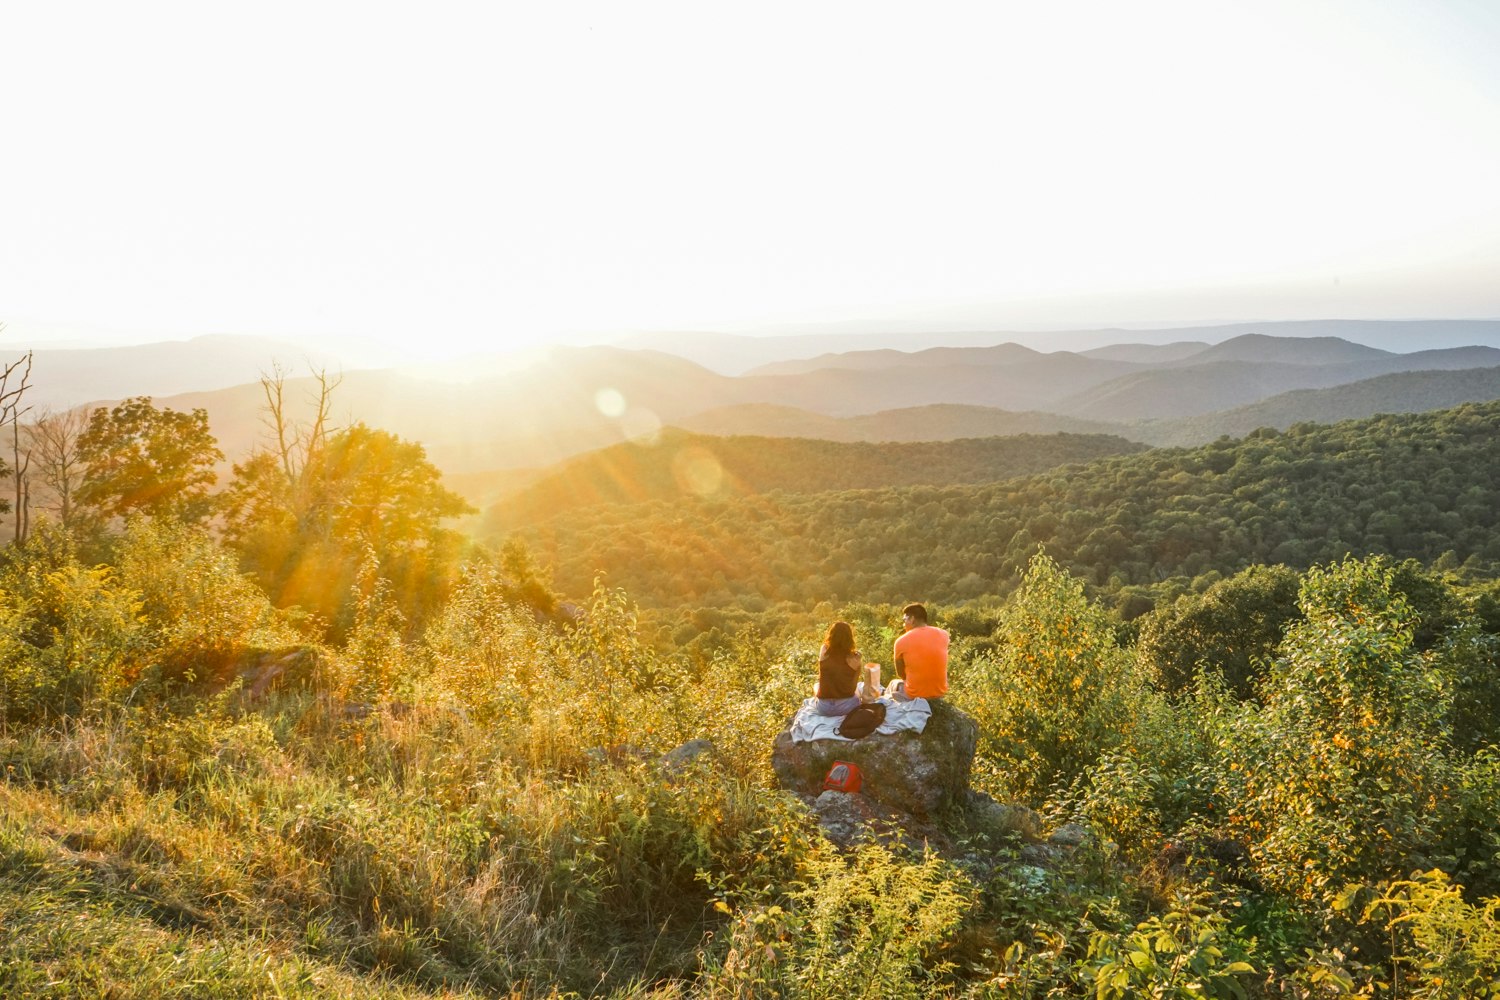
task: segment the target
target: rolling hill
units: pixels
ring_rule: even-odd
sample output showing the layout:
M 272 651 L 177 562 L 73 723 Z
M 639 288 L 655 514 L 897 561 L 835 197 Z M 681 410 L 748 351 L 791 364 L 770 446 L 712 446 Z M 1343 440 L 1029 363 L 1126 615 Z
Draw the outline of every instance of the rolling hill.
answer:
M 1402 372 L 1319 389 L 1293 390 L 1244 406 L 1167 419 L 1122 421 L 1089 421 L 1039 411 L 1015 412 L 990 407 L 944 404 L 884 411 L 861 416 L 837 418 L 794 408 L 744 404 L 706 411 L 680 421 L 680 425 L 700 433 L 809 437 L 845 441 L 933 441 L 1014 434 L 1111 434 L 1154 446 L 1191 446 L 1208 443 L 1222 436 L 1241 437 L 1263 426 L 1283 430 L 1297 422 L 1330 423 L 1388 413 L 1415 413 L 1500 398 L 1500 367 Z
M 713 409 L 679 420 L 678 426 L 704 434 L 815 438 L 834 441 L 935 441 L 1026 434 L 1114 434 L 1129 437 L 1125 425 L 1083 420 L 1037 411 L 1016 412 L 992 407 L 940 403 L 917 407 L 893 409 L 851 417 L 833 417 L 793 407 L 758 404 L 741 404 Z
M 906 363 L 878 369 L 860 370 L 827 367 L 796 374 L 742 376 L 736 381 L 739 400 L 791 405 L 835 416 L 850 416 L 894 408 L 944 403 L 1000 407 L 1012 410 L 1052 410 L 1057 402 L 1140 369 L 1139 365 L 1058 352 L 997 364 L 976 364 L 965 361 L 962 353 L 941 355 L 948 363 Z
M 493 506 L 486 514 L 485 527 L 496 534 L 584 507 L 697 497 L 726 499 L 774 492 L 804 493 L 899 486 L 990 482 L 1107 456 L 1142 451 L 1144 446 L 1111 436 L 1062 434 L 965 439 L 930 443 L 850 443 L 798 438 L 716 437 L 669 429 L 650 440 L 623 443 L 571 459 Z
M 1246 362 L 1306 365 L 1325 365 L 1344 364 L 1388 358 L 1394 353 L 1331 336 L 1311 337 L 1291 337 L 1252 333 L 1246 333 L 1225 340 L 1176 362 L 1176 366 L 1211 364 L 1222 362 Z
M 1145 364 L 1169 363 L 1190 357 L 1211 346 L 1203 341 L 1185 341 L 1165 344 L 1147 344 L 1125 343 L 1076 352 L 1088 357 Z
M 1013 343 L 1004 343 L 993 346 L 975 347 L 935 347 L 911 352 L 887 349 L 824 354 L 814 358 L 771 363 L 749 371 L 746 375 L 796 375 L 830 368 L 859 371 L 874 371 L 892 368 L 943 368 L 967 365 L 980 366 L 996 366 L 1035 363 L 1041 359 L 1070 352 L 1055 352 L 1048 354 Z
M 1500 557 L 1500 400 L 1419 414 L 1387 415 L 1330 425 L 1298 424 L 1285 433 L 1265 430 L 1239 441 L 1219 441 L 1194 449 L 1155 449 L 996 483 L 719 498 L 690 497 L 575 509 L 522 532 L 537 556 L 554 566 L 557 585 L 567 592 L 585 592 L 599 572 L 645 606 L 667 609 L 730 605 L 815 607 L 819 602 L 929 600 L 939 604 L 1007 592 L 1039 545 L 1081 578 L 1107 590 L 1231 573 L 1254 563 L 1284 563 L 1298 569 L 1355 554 L 1380 552 L 1492 573 Z
M 34 350 L 31 385 L 25 398 L 31 405 L 60 411 L 89 401 L 139 395 L 161 396 L 228 388 L 254 381 L 277 362 L 338 369 L 338 360 L 326 351 L 312 350 L 285 340 L 251 336 L 211 335 L 183 341 L 171 341 L 118 347 Z M 23 354 L 25 347 L 7 348 L 7 356 Z
M 1397 373 L 1324 389 L 1292 391 L 1246 406 L 1184 420 L 1145 422 L 1118 433 L 1157 445 L 1191 446 L 1211 442 L 1222 436 L 1242 437 L 1263 426 L 1282 431 L 1298 423 L 1326 424 L 1383 414 L 1417 413 L 1500 399 L 1500 367 L 1449 371 L 1422 371 Z
M 1349 349 L 1360 345 L 1339 346 L 1345 342 L 1301 344 L 1286 338 L 1256 338 L 1248 344 L 1245 337 L 1230 341 L 1170 367 L 1130 373 L 1058 401 L 1052 409 L 1081 418 L 1110 421 L 1127 421 L 1191 416 L 1246 405 L 1292 390 L 1327 388 L 1403 371 L 1460 370 L 1500 365 L 1500 349 L 1485 347 L 1454 348 L 1398 354 Z M 1347 360 L 1301 363 L 1287 358 L 1343 357 Z M 1241 356 L 1252 348 L 1262 356 L 1259 360 L 1243 360 Z M 1199 358 L 1210 355 L 1213 359 L 1197 364 Z
M 733 380 L 669 355 L 604 348 L 556 348 L 532 368 L 466 382 L 448 382 L 403 375 L 390 370 L 347 372 L 335 393 L 333 415 L 339 425 L 359 420 L 423 444 L 434 463 L 449 473 L 547 466 L 574 454 L 659 430 L 663 422 L 735 399 Z M 225 453 L 235 461 L 265 437 L 260 412 L 263 397 L 259 385 L 242 385 L 230 389 L 159 397 L 156 404 L 180 410 L 204 408 Z M 285 383 L 293 418 L 307 417 L 315 387 L 311 378 L 296 378 Z

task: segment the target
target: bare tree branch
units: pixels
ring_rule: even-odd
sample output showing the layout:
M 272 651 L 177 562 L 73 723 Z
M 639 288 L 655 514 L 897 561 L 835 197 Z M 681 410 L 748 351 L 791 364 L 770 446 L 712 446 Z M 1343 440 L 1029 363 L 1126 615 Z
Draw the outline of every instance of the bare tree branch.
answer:
M 20 444 L 19 421 L 32 407 L 22 405 L 25 391 L 30 387 L 33 353 L 28 351 L 21 359 L 5 364 L 0 373 L 0 430 L 8 423 L 12 428 L 12 466 L 10 470 L 13 480 L 15 501 L 13 506 L 14 522 L 14 539 L 19 542 L 24 536 L 26 489 L 26 474 L 30 461 L 29 453 L 23 462 Z
M 58 412 L 45 409 L 24 429 L 28 439 L 29 451 L 37 461 L 37 472 L 53 503 L 41 505 L 43 509 L 55 510 L 62 525 L 70 524 L 75 513 L 73 496 L 82 478 L 84 467 L 78 453 L 77 442 L 89 422 L 88 410 L 82 407 Z

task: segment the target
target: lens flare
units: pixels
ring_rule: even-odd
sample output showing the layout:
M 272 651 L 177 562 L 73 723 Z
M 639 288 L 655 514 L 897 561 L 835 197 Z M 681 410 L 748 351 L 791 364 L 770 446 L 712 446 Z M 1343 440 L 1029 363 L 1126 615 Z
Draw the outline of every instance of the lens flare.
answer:
M 640 443 L 653 444 L 658 442 L 663 424 L 659 416 L 653 411 L 640 407 L 631 407 L 625 411 L 619 422 L 620 430 L 627 439 Z
M 709 496 L 719 491 L 724 482 L 724 470 L 717 458 L 704 448 L 690 447 L 684 449 L 674 456 L 672 465 L 674 477 L 678 485 L 683 491 L 701 496 Z
M 623 394 L 615 389 L 606 387 L 598 390 L 595 395 L 595 404 L 600 413 L 606 417 L 613 419 L 618 418 L 625 414 L 627 409 L 627 402 Z

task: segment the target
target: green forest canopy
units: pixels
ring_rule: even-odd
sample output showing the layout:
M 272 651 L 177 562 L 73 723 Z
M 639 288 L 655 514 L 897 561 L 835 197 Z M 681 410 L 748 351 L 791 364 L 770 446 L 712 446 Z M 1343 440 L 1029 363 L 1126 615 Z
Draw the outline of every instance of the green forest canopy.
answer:
M 1352 554 L 1382 553 L 1490 573 L 1500 564 L 1500 401 L 1420 414 L 1378 417 L 1326 426 L 1299 423 L 1284 432 L 1262 429 L 1241 440 L 1222 439 L 1206 446 L 1115 456 L 1003 482 L 806 493 L 779 492 L 729 499 L 690 497 L 571 510 L 519 533 L 541 560 L 554 566 L 556 585 L 565 593 L 586 593 L 599 572 L 647 607 L 734 606 L 755 610 L 784 603 L 808 608 L 821 601 L 896 603 L 910 599 L 950 602 L 1007 593 L 1038 546 L 1095 588 L 1114 589 L 1237 571 L 1256 562 L 1304 567 Z
M 1002 436 L 930 442 L 838 442 L 814 439 L 749 436 L 716 437 L 668 428 L 652 440 L 618 444 L 568 461 L 488 511 L 485 524 L 490 532 L 502 532 L 579 507 L 675 499 L 686 496 L 725 498 L 777 491 L 808 493 L 901 486 L 991 482 L 1111 455 L 1144 450 L 1144 446 L 1110 435 L 1055 434 Z

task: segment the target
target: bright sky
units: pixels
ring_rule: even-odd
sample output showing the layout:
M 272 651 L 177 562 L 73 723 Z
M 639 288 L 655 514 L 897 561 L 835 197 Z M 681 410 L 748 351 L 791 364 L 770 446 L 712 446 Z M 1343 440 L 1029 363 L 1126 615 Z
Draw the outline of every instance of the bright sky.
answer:
M 91 329 L 144 340 L 211 332 L 380 336 L 426 354 L 644 329 L 769 330 L 778 324 L 927 318 L 947 329 L 1282 318 L 1500 317 L 1500 4 L 1487 0 L 1080 2 L 492 2 L 16 3 L 0 6 L 0 312 L 14 332 Z

